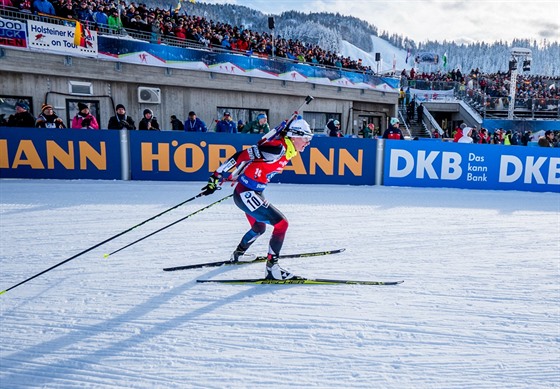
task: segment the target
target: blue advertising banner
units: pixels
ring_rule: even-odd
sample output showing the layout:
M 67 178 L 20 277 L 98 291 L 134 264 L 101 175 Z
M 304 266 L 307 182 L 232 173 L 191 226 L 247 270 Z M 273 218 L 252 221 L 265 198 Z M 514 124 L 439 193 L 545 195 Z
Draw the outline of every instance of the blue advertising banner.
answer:
M 236 152 L 255 144 L 260 140 L 260 135 L 175 132 L 161 132 L 131 131 L 130 139 L 131 176 L 133 180 L 198 181 L 206 181 L 208 177 L 222 163 Z M 291 160 L 282 173 L 275 176 L 271 182 L 318 184 L 374 185 L 376 141 L 363 139 L 316 137 L 303 153 Z
M 98 179 L 121 179 L 121 156 L 119 131 L 41 129 L 27 128 L 13 128 L 1 127 L 0 132 L 0 178 Z
M 560 129 L 560 121 L 554 120 L 518 120 L 496 119 L 484 119 L 481 127 L 487 128 L 490 132 L 494 132 L 496 129 L 501 128 L 507 131 L 507 130 L 518 131 L 522 133 L 526 131 L 530 131 L 534 133 L 543 130 L 556 130 Z
M 18 20 L 5 19 L 0 17 L 0 45 L 8 46 L 12 47 L 25 48 L 27 47 L 26 26 L 25 22 L 17 21 Z
M 446 142 L 419 142 L 385 141 L 383 180 L 385 186 L 435 187 L 446 187 L 471 189 L 516 190 L 539 192 L 560 192 L 560 149 L 517 146 L 462 144 Z
M 309 82 L 346 87 L 369 88 L 391 91 L 397 91 L 400 81 L 398 77 L 382 77 L 364 72 L 358 72 L 341 69 L 328 68 L 295 62 L 271 60 L 254 56 L 243 55 L 238 53 L 216 52 L 200 49 L 185 48 L 156 44 L 135 40 L 127 40 L 106 36 L 98 36 L 98 43 L 99 57 L 123 62 L 175 68 L 182 68 L 224 73 L 241 76 L 288 80 L 296 82 Z

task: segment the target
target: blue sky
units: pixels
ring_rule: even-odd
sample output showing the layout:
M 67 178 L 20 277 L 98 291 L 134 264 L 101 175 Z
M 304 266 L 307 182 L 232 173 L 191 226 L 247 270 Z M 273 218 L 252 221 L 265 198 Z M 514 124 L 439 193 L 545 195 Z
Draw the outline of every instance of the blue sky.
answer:
M 372 0 L 203 0 L 207 3 L 226 3 L 242 5 L 255 9 L 267 14 L 279 14 L 284 11 L 295 10 L 306 13 L 313 12 L 331 12 L 354 16 L 367 21 L 374 25 L 381 31 L 400 34 L 419 42 L 430 40 L 445 40 L 466 43 L 482 41 L 491 42 L 500 40 L 509 41 L 515 38 L 527 38 L 540 42 L 545 38 L 549 41 L 560 41 L 559 23 L 560 17 L 560 0 L 548 0 L 516 1 L 512 0 L 490 1 L 462 1 L 410 0 L 406 1 L 394 0 L 390 1 Z

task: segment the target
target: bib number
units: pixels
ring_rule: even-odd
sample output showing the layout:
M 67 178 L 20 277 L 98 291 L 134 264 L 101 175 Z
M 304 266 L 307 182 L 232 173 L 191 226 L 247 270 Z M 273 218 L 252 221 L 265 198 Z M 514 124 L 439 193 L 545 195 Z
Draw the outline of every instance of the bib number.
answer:
M 265 201 L 253 191 L 242 192 L 241 198 L 243 202 L 247 207 L 252 212 L 256 210 L 262 206 L 265 205 Z

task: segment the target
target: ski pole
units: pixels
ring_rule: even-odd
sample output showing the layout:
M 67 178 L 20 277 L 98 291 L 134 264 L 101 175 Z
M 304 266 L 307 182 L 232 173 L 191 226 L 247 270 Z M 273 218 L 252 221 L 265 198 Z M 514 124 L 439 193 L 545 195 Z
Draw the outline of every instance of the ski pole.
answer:
M 194 200 L 199 197 L 203 196 L 203 191 L 197 195 L 190 198 L 160 213 L 133 226 L 128 229 L 117 234 L 95 245 L 90 247 L 55 265 L 27 279 L 4 290 L 0 291 L 0 295 L 25 283 L 62 265 L 92 250 L 127 233 L 136 228 L 150 221 L 155 219 L 160 216 L 189 202 Z
M 227 196 L 196 211 L 179 219 L 174 222 L 163 227 L 141 238 L 137 239 L 137 240 L 118 249 L 108 254 L 104 254 L 105 259 L 106 258 L 135 244 L 168 228 L 190 217 L 223 201 L 234 195 L 232 194 Z
M 262 138 L 258 143 L 260 145 L 265 143 L 277 136 L 282 130 L 290 125 L 292 121 L 296 119 L 298 115 L 300 110 L 306 105 L 310 103 L 314 99 L 312 96 L 308 95 L 305 99 L 303 103 L 296 109 L 289 119 L 284 121 L 274 128 L 274 130 L 270 131 L 264 136 Z

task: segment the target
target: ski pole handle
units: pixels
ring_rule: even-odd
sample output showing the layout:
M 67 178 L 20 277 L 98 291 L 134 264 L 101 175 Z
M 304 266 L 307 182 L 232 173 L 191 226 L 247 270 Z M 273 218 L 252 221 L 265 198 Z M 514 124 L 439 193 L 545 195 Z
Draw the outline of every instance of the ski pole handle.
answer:
M 297 117 L 300 111 L 304 106 L 309 104 L 314 99 L 312 96 L 308 95 L 305 99 L 303 103 L 296 109 L 289 119 L 282 122 L 271 131 L 264 136 L 259 140 L 258 145 L 261 145 L 276 137 L 279 133 L 291 124 Z

